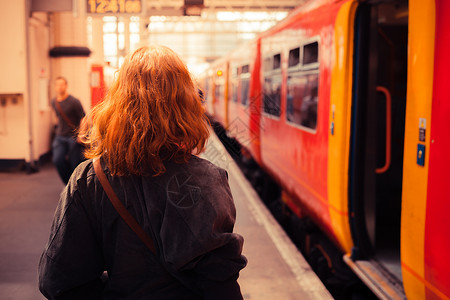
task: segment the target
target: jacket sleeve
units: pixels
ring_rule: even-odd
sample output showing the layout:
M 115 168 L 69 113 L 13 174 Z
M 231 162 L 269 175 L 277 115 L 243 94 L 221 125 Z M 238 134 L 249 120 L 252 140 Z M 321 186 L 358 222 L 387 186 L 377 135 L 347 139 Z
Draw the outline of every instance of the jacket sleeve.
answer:
M 81 202 L 80 192 L 71 188 L 76 184 L 73 176 L 61 195 L 54 217 L 49 241 L 41 257 L 38 268 L 39 278 L 39 288 L 42 294 L 49 299 L 101 299 L 103 285 L 100 279 L 104 269 L 102 255 L 87 213 Z
M 163 258 L 172 272 L 176 272 L 185 278 L 189 278 L 198 289 L 202 291 L 204 299 L 243 299 L 237 281 L 240 270 L 246 266 L 247 260 L 242 254 L 243 239 L 240 235 L 233 233 L 236 213 L 234 204 L 228 183 L 226 171 L 222 169 L 217 169 L 217 176 L 210 176 L 207 184 L 203 185 L 198 201 L 192 201 L 193 205 L 189 207 L 180 207 L 168 199 L 160 234 L 162 245 Z M 193 187 L 194 191 L 199 188 Z

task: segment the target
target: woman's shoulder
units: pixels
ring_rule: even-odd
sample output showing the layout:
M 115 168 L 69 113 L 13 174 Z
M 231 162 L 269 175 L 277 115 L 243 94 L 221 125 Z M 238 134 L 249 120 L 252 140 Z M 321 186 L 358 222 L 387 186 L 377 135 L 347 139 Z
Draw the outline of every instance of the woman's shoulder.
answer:
M 169 193 L 170 195 L 186 195 L 184 194 L 196 195 L 200 194 L 214 196 L 210 199 L 222 197 L 229 194 L 227 172 L 223 169 L 206 160 L 193 155 L 190 160 L 186 163 L 181 164 L 171 163 L 167 166 L 167 170 L 159 179 L 162 185 L 165 186 L 168 191 L 177 191 L 177 193 Z
M 74 190 L 79 189 L 77 188 L 81 185 L 86 185 L 87 181 L 95 176 L 95 173 L 93 165 L 93 161 L 91 158 L 80 163 L 75 169 L 70 177 L 68 185 Z
M 76 177 L 78 179 L 85 178 L 95 175 L 95 172 L 93 166 L 93 160 L 91 159 L 87 159 L 79 164 L 75 169 L 73 172 L 72 176 Z
M 185 223 L 194 228 L 194 233 L 201 229 L 195 226 L 203 227 L 215 222 L 214 219 L 229 220 L 230 225 L 234 222 L 235 216 L 235 206 L 225 170 L 204 159 L 197 157 L 192 157 L 187 163 L 178 165 L 172 164 L 168 167 L 166 172 L 160 179 L 166 191 L 166 201 L 163 203 L 172 205 L 165 206 L 166 216 L 175 215 L 183 218 Z M 176 214 L 172 213 L 176 210 Z
M 203 180 L 214 179 L 222 179 L 225 177 L 227 180 L 227 174 L 226 170 L 218 166 L 207 160 L 194 155 L 193 154 L 189 161 L 181 166 L 175 167 L 176 172 L 186 172 L 193 175 L 193 176 L 197 176 Z

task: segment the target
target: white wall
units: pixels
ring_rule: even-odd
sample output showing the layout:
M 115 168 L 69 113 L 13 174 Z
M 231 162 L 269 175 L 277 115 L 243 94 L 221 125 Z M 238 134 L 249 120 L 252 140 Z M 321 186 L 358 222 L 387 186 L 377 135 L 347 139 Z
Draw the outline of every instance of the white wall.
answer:
M 26 159 L 29 154 L 29 150 L 27 141 L 28 139 L 28 133 L 25 118 L 24 99 L 22 95 L 10 94 L 1 94 L 0 97 L 0 159 Z M 3 100 L 6 104 L 3 106 L 1 103 Z
M 25 0 L 16 0 L 14 1 L 0 1 L 0 35 L 1 39 L 0 54 L 0 93 L 23 93 L 26 88 L 26 54 L 25 47 L 26 43 L 25 30 Z
M 26 47 L 25 14 L 25 0 L 18 0 L 16 1 L 0 1 L 0 35 L 2 44 L 0 47 L 0 159 L 26 159 L 29 155 L 28 139 L 29 135 L 27 120 L 26 116 L 27 110 L 27 98 Z
M 0 1 L 0 35 L 1 39 L 0 52 L 0 159 L 24 159 L 28 162 L 39 160 L 40 156 L 50 151 L 51 147 L 50 135 L 52 126 L 52 111 L 49 105 L 51 97 L 55 97 L 54 86 L 54 79 L 58 76 L 63 76 L 68 79 L 69 87 L 69 93 L 80 99 L 87 113 L 90 108 L 90 95 L 88 58 L 76 57 L 49 58 L 49 48 L 56 46 L 87 46 L 86 21 L 83 1 L 76 1 L 79 7 L 76 15 L 72 12 L 53 13 L 51 19 L 47 13 L 40 12 L 34 13 L 30 17 L 26 10 L 26 4 L 28 0 L 15 0 L 13 1 Z

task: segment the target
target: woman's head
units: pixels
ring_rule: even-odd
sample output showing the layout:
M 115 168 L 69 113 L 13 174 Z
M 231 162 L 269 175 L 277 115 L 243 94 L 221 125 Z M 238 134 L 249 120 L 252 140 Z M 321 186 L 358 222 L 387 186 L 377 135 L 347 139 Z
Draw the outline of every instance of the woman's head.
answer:
M 203 150 L 209 134 L 207 122 L 198 92 L 185 65 L 177 55 L 167 47 L 159 46 L 141 47 L 127 57 L 118 72 L 117 77 L 106 95 L 105 100 L 94 108 L 91 113 L 89 131 L 80 133 L 90 148 L 86 152 L 86 157 L 91 158 L 103 156 L 107 162 L 112 173 L 119 175 L 135 174 L 139 175 L 148 174 L 159 175 L 165 171 L 163 161 L 168 159 L 186 163 L 193 151 L 196 155 Z

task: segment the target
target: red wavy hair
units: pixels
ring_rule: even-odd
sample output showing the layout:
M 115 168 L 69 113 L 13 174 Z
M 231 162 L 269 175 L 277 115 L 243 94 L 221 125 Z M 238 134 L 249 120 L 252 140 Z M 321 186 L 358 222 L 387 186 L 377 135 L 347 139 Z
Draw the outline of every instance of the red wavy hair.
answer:
M 163 160 L 173 160 L 180 163 L 188 161 L 192 154 L 198 154 L 203 151 L 206 142 L 209 136 L 208 124 L 198 91 L 192 80 L 189 72 L 186 66 L 174 51 L 164 46 L 153 46 L 149 47 L 141 47 L 127 57 L 118 72 L 117 78 L 112 85 L 102 103 L 94 107 L 89 117 L 89 125 L 85 129 L 81 129 L 80 136 L 88 147 L 84 154 L 88 158 L 103 157 L 113 175 L 159 175 L 165 172 Z

